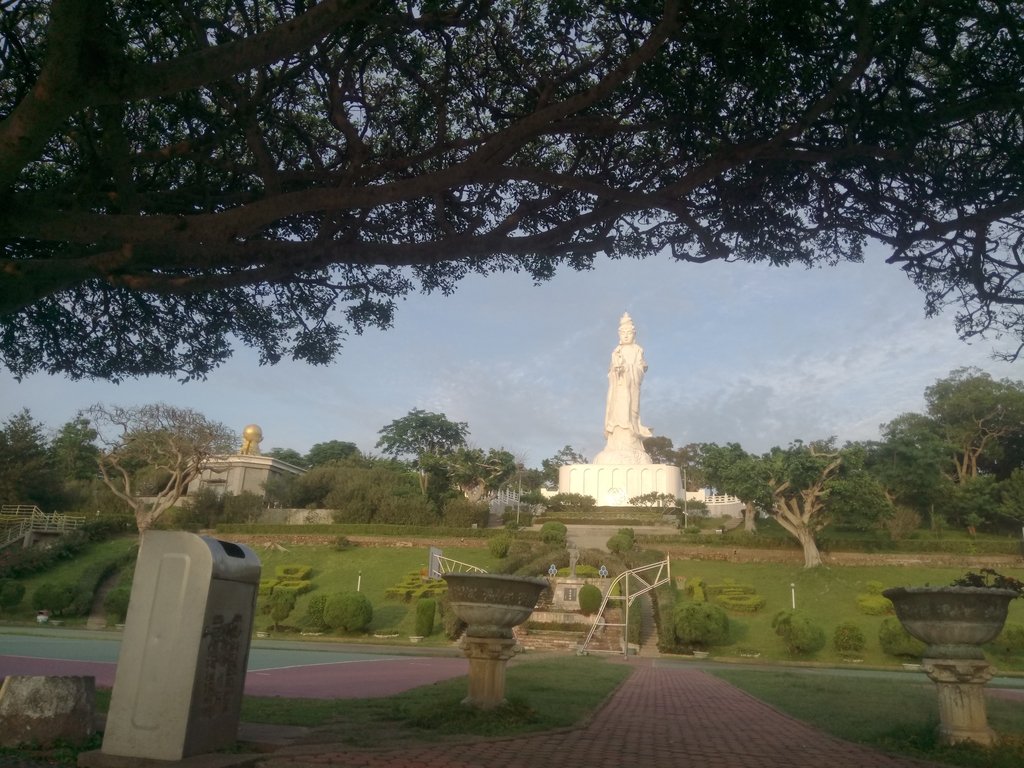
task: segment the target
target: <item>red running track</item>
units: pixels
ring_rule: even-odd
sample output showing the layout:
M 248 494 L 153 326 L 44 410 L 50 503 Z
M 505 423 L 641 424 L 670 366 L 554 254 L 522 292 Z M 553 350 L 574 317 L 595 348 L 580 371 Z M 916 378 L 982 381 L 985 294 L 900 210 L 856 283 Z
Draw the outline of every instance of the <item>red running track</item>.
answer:
M 389 696 L 412 688 L 467 674 L 469 662 L 463 658 L 435 657 L 379 657 L 306 665 L 250 670 L 246 675 L 245 693 L 254 696 L 276 696 L 288 698 L 369 698 Z M 116 664 L 109 662 L 45 659 L 20 656 L 0 656 L 0 677 L 10 675 L 92 675 L 98 688 L 109 688 L 113 686 Z

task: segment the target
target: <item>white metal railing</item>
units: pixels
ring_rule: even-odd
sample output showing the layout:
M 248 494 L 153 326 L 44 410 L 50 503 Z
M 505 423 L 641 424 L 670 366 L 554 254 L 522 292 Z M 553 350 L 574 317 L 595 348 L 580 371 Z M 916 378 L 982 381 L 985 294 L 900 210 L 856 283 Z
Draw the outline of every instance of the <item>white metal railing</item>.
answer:
M 671 580 L 670 558 L 664 560 L 623 572 L 613 579 L 607 588 L 594 622 L 584 641 L 577 651 L 578 656 L 586 653 L 588 645 L 599 627 L 623 627 L 623 655 L 628 655 L 629 644 L 628 639 L 629 608 L 636 598 L 647 593 Z M 623 605 L 623 623 L 608 623 L 604 618 L 604 612 L 610 600 L 620 600 Z M 631 577 L 639 583 L 639 587 L 631 590 Z M 621 594 L 614 594 L 616 586 L 622 584 Z
M 439 550 L 432 550 L 428 571 L 429 578 L 435 579 L 440 578 L 441 574 L 450 573 L 471 572 L 486 573 L 486 570 L 477 566 L 459 561 L 443 556 Z
M 84 524 L 86 517 L 54 513 L 46 514 L 33 505 L 1 505 L 0 510 L 0 548 L 4 547 L 32 532 L 63 534 Z
M 509 505 L 519 504 L 520 498 L 520 494 L 518 490 L 509 488 L 503 488 L 494 492 L 491 497 L 492 501 L 500 504 Z
M 724 494 L 707 494 L 706 492 L 704 499 L 704 503 L 708 505 L 723 504 L 731 504 L 740 503 L 740 500 L 735 496 Z

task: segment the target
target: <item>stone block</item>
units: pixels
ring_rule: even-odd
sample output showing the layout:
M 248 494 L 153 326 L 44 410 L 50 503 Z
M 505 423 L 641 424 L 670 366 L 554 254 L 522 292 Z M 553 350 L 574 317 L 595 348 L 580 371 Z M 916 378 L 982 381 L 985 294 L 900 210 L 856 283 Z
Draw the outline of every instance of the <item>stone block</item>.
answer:
M 0 687 L 0 746 L 9 748 L 24 745 L 37 745 L 42 748 L 48 748 L 59 742 L 77 746 L 84 745 L 94 733 L 95 699 L 95 682 L 93 677 L 73 676 L 58 677 L 44 676 L 8 676 Z

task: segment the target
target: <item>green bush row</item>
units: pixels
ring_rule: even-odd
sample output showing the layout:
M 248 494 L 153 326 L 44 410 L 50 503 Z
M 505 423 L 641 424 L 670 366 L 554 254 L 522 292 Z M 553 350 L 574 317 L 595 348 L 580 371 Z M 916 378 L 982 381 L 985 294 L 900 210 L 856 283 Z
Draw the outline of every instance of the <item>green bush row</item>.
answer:
M 434 526 L 408 526 L 389 524 L 307 524 L 301 525 L 279 524 L 220 524 L 216 529 L 218 533 L 232 534 L 273 535 L 277 534 L 290 535 L 368 535 L 406 537 L 413 536 L 436 537 L 487 538 L 500 534 L 504 529 L 461 528 Z M 525 538 L 530 538 L 531 532 L 525 531 L 520 534 Z

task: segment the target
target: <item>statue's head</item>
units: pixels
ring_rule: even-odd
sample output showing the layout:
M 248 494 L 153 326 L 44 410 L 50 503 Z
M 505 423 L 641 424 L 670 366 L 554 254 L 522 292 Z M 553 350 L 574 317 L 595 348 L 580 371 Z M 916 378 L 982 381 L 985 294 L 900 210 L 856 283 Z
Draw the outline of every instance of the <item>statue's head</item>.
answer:
M 629 313 L 624 313 L 620 319 L 618 331 L 620 343 L 627 344 L 633 343 L 636 335 L 636 330 Z

